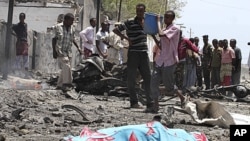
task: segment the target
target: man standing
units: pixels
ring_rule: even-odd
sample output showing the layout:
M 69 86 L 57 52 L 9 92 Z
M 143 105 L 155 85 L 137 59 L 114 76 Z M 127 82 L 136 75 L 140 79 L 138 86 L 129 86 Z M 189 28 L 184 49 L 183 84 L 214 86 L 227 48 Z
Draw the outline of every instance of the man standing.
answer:
M 107 40 L 109 33 L 108 34 L 109 29 L 109 25 L 108 21 L 103 21 L 101 24 L 101 29 L 97 32 L 96 37 L 96 45 L 97 51 L 100 57 L 105 58 L 107 58 L 107 51 L 109 44 Z
M 203 45 L 202 56 L 202 64 L 203 72 L 204 82 L 206 87 L 206 91 L 208 89 L 210 89 L 210 72 L 212 53 L 212 48 L 211 44 L 208 43 L 208 35 L 204 35 L 203 37 L 204 47 Z
M 17 37 L 16 48 L 16 56 L 14 68 L 18 71 L 24 71 L 25 75 L 25 77 L 27 77 L 27 73 L 29 64 L 28 51 L 28 42 L 27 38 L 28 34 L 27 29 L 27 23 L 24 21 L 26 17 L 25 13 L 21 13 L 20 12 L 19 17 L 20 22 L 12 27 L 12 28 L 14 32 L 13 34 Z
M 197 64 L 196 69 L 197 83 L 196 85 L 201 88 L 202 88 L 202 81 L 203 83 L 202 76 L 202 62 L 199 63 L 201 64 Z M 194 42 L 195 46 L 199 49 L 199 60 L 201 60 L 201 57 L 202 51 L 199 45 L 199 38 L 198 37 L 194 37 Z
M 180 34 L 180 30 L 177 26 L 173 24 L 173 20 L 175 19 L 175 15 L 174 11 L 169 10 L 171 11 L 166 11 L 164 15 L 164 22 L 167 28 L 161 29 L 160 17 L 158 17 L 158 30 L 160 38 L 160 44 L 155 37 L 155 41 L 159 49 L 158 50 L 155 55 L 154 60 L 154 69 L 152 75 L 151 83 L 152 97 L 154 99 L 155 107 L 155 111 L 158 111 L 159 105 L 158 106 L 158 101 L 160 94 L 159 86 L 161 81 L 161 79 L 163 83 L 167 92 L 172 94 L 176 93 L 176 90 L 174 86 L 175 84 L 174 78 L 174 74 L 176 66 L 179 61 L 178 56 L 178 46 Z
M 234 50 L 230 47 L 228 47 L 228 42 L 225 38 L 223 41 L 223 48 L 222 52 L 221 67 L 220 78 L 222 87 L 223 86 L 229 86 L 231 84 L 232 68 L 233 67 L 232 64 L 234 64 L 235 60 L 235 55 Z
M 230 45 L 234 51 L 235 53 L 235 61 L 233 65 L 232 76 L 232 85 L 239 84 L 240 84 L 241 70 L 241 63 L 242 57 L 240 48 L 236 47 L 236 39 L 231 39 L 230 41 Z
M 91 18 L 89 22 L 90 22 L 90 26 L 81 31 L 79 34 L 81 38 L 83 43 L 82 42 L 82 46 L 84 57 L 85 59 L 92 55 L 93 54 L 95 49 L 94 45 L 95 39 L 95 32 L 96 20 L 95 18 Z
M 152 104 L 152 99 L 150 96 L 150 84 L 151 74 L 149 62 L 148 52 L 147 39 L 147 35 L 144 31 L 143 29 L 144 19 L 144 14 L 146 7 L 144 4 L 137 4 L 136 7 L 136 17 L 128 20 L 114 29 L 113 32 L 122 38 L 128 40 L 129 44 L 128 54 L 127 67 L 128 72 L 127 73 L 128 88 L 130 95 L 130 103 L 131 108 L 140 108 L 139 104 L 138 103 L 138 98 L 135 90 L 137 69 L 140 73 L 143 79 L 145 86 L 145 90 L 147 102 L 147 107 L 146 111 L 148 111 L 148 109 L 152 109 L 153 105 Z M 126 36 L 120 32 L 124 30 L 126 30 L 127 36 Z
M 107 41 L 108 39 L 108 42 L 110 46 L 108 50 L 108 54 L 107 59 L 108 62 L 118 65 L 123 63 L 122 53 L 121 52 L 123 48 L 126 44 L 125 40 L 121 40 L 121 39 L 118 35 L 113 32 L 110 32 Z M 117 22 L 114 24 L 115 26 L 116 27 L 122 23 Z
M 211 69 L 211 86 L 213 89 L 215 85 L 220 85 L 220 74 L 221 62 L 222 48 L 220 48 L 218 44 L 218 40 L 217 39 L 213 39 L 212 43 L 214 48 L 212 54 Z
M 175 72 L 176 85 L 177 85 L 179 89 L 184 90 L 185 93 L 186 88 L 189 88 L 190 86 L 194 86 L 196 81 L 196 66 L 197 62 L 201 63 L 198 60 L 198 49 L 189 39 L 182 37 L 182 33 L 181 31 L 179 39 L 180 38 L 178 46 L 178 58 L 180 59 L 176 69 Z
M 63 23 L 57 24 L 55 27 L 55 39 L 56 45 L 55 50 L 56 48 L 58 62 L 61 69 L 61 72 L 58 79 L 57 86 L 58 89 L 63 89 L 61 90 L 65 91 L 69 90 L 72 86 L 72 80 L 73 80 L 72 76 L 71 67 L 72 51 L 71 46 L 72 48 L 72 42 L 75 45 L 80 53 L 81 55 L 81 48 L 79 48 L 75 40 L 75 30 L 74 26 L 72 26 L 74 19 L 74 15 L 70 13 L 68 13 L 64 16 L 64 20 Z

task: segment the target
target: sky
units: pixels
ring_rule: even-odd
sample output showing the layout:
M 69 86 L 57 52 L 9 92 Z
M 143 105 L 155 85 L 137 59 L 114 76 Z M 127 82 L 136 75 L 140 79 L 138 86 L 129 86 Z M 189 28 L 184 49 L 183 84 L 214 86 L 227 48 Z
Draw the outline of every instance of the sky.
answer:
M 249 16 L 250 12 L 250 0 L 186 0 L 187 3 L 185 7 L 183 7 L 180 13 L 181 18 L 178 19 L 174 22 L 177 24 L 181 24 L 186 28 L 182 28 L 184 36 L 189 38 L 191 34 L 191 38 L 196 36 L 200 38 L 200 47 L 203 47 L 202 35 L 209 35 L 209 43 L 212 43 L 212 39 L 227 39 L 229 40 L 233 38 L 237 40 L 237 46 L 241 49 L 242 55 L 242 64 L 246 64 L 249 56 L 250 46 L 246 44 L 250 41 L 250 20 Z

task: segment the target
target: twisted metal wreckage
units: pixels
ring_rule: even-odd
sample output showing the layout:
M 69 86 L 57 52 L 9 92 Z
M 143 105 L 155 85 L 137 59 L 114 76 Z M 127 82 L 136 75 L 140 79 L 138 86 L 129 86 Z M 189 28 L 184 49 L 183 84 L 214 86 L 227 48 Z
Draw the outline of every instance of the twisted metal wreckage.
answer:
M 97 56 L 94 56 L 82 61 L 76 67 L 72 69 L 73 73 L 73 83 L 75 84 L 75 88 L 76 92 L 83 92 L 86 94 L 98 95 L 102 95 L 107 92 L 111 96 L 121 96 L 128 95 L 127 90 L 127 85 L 126 80 L 127 76 L 126 71 L 127 67 L 126 64 L 114 65 L 104 60 Z M 206 90 L 202 90 L 197 87 L 192 87 L 187 89 L 186 93 L 192 97 L 202 96 L 216 99 L 220 99 L 227 98 L 224 94 L 226 91 L 230 91 L 234 93 L 237 99 L 241 99 L 245 97 L 250 94 L 250 89 L 244 84 L 238 84 L 240 85 L 221 86 L 217 86 L 212 89 Z M 139 95 L 142 96 L 144 92 L 143 87 L 143 81 L 138 80 L 137 83 L 136 89 Z M 49 81 L 46 82 L 51 85 L 55 85 L 57 81 L 57 77 L 51 77 Z M 138 75 L 138 79 L 140 78 Z
M 76 66 L 76 67 L 72 69 L 73 73 L 73 82 L 75 86 L 75 91 L 79 93 L 89 94 L 96 95 L 104 95 L 104 93 L 106 93 L 110 96 L 128 96 L 127 89 L 127 81 L 126 83 L 127 76 L 126 71 L 127 67 L 126 64 L 116 65 L 114 65 L 106 61 L 103 61 L 100 57 L 96 56 L 93 56 L 88 59 L 84 60 Z M 53 76 L 46 82 L 52 85 L 56 85 L 57 80 L 57 76 Z M 141 82 L 138 82 L 138 84 L 136 87 L 137 92 L 142 96 L 144 91 L 141 87 Z
M 79 99 L 81 94 L 104 95 L 112 96 L 125 97 L 129 95 L 127 91 L 126 78 L 127 78 L 126 69 L 127 69 L 126 64 L 118 65 L 114 65 L 102 60 L 102 59 L 97 56 L 94 56 L 85 60 L 72 69 L 73 73 L 73 82 L 75 85 L 75 92 L 74 93 L 78 92 L 78 96 L 74 97 L 75 99 Z M 242 85 L 220 86 L 216 87 L 212 89 L 206 90 L 201 90 L 196 87 L 192 87 L 186 91 L 186 95 L 190 96 L 194 98 L 202 97 L 206 97 L 214 99 L 225 99 L 230 101 L 249 102 L 248 100 L 244 100 L 250 93 L 250 89 L 246 85 L 240 84 Z M 188 102 L 187 106 L 181 109 L 180 108 L 172 107 L 176 111 L 188 114 L 199 123 L 217 124 L 222 127 L 228 127 L 228 123 L 221 119 L 220 111 L 213 119 L 201 121 L 193 116 L 199 112 L 192 108 L 191 113 L 189 109 L 190 102 Z M 71 109 L 79 113 L 82 117 L 84 121 L 74 121 L 81 123 L 87 123 L 100 122 L 98 119 L 90 120 L 84 113 L 80 108 L 73 105 L 63 105 L 62 108 L 66 108 Z M 144 105 L 147 103 L 144 99 L 143 81 L 138 80 L 136 88 L 138 95 L 139 101 Z M 231 91 L 235 94 L 236 98 L 229 98 L 223 94 L 227 91 Z M 51 85 L 56 85 L 57 77 L 53 77 L 47 82 Z M 164 106 L 163 102 L 165 102 L 178 96 L 174 95 L 169 98 L 160 100 L 161 103 L 160 106 Z M 105 99 L 100 99 L 96 97 L 97 100 L 103 100 Z M 226 111 L 221 109 L 225 113 L 229 113 Z M 164 114 L 169 114 L 168 112 Z

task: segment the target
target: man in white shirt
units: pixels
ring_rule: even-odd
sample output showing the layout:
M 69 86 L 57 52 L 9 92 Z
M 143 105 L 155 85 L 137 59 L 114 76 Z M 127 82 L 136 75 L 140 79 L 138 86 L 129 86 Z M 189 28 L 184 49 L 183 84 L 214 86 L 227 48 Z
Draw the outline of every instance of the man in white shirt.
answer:
M 94 53 L 95 49 L 94 43 L 95 41 L 95 30 L 96 22 L 96 18 L 91 18 L 90 21 L 90 25 L 92 25 L 88 27 L 81 31 L 79 34 L 83 42 L 82 45 L 82 49 L 84 52 L 83 51 L 84 57 L 85 59 L 92 55 Z
M 108 21 L 103 21 L 101 24 L 101 30 L 98 31 L 96 35 L 96 43 L 97 53 L 98 53 L 100 57 L 105 58 L 107 58 L 107 51 L 109 44 L 107 40 L 108 35 L 109 35 L 108 31 L 109 25 Z

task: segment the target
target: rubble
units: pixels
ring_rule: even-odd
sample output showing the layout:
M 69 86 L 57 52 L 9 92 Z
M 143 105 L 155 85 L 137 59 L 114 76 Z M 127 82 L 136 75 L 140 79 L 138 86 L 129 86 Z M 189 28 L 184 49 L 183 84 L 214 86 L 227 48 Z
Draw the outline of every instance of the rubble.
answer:
M 10 85 L 6 85 L 8 81 L 12 80 L 13 75 L 10 75 L 9 80 L 0 80 L 0 130 L 0 140 L 13 140 L 24 141 L 31 140 L 42 141 L 59 140 L 68 135 L 78 135 L 81 130 L 84 126 L 87 126 L 93 130 L 124 125 L 141 124 L 150 121 L 155 114 L 145 113 L 144 114 L 143 109 L 129 109 L 129 99 L 126 86 L 126 66 L 124 65 L 104 69 L 109 71 L 113 76 L 104 76 L 102 69 L 94 73 L 85 73 L 92 77 L 87 77 L 87 75 L 80 75 L 82 70 L 74 68 L 74 83 L 81 83 L 76 85 L 76 90 L 71 91 L 71 97 L 68 96 L 60 90 L 55 90 L 55 86 L 57 78 L 57 74 L 46 74 L 33 72 L 33 79 L 26 79 L 30 81 L 46 83 L 48 87 L 45 89 L 34 89 L 33 87 L 29 89 L 16 89 Z M 218 141 L 225 140 L 229 140 L 229 129 L 224 129 L 217 127 L 213 127 L 202 124 L 195 123 L 190 117 L 190 116 L 173 110 L 173 106 L 177 106 L 178 98 L 174 96 L 165 96 L 160 102 L 160 109 L 158 115 L 162 116 L 166 124 L 171 128 L 179 128 L 187 130 L 189 132 L 196 131 L 205 133 L 209 140 Z M 223 105 L 225 109 L 231 113 L 236 113 L 245 115 L 249 115 L 250 104 L 243 102 L 232 102 L 225 99 L 213 99 Z M 137 92 L 141 95 L 139 95 L 141 103 L 143 106 L 144 92 L 141 88 L 141 82 L 138 80 Z M 210 99 L 202 97 L 198 99 L 205 101 Z M 246 98 L 250 99 L 249 94 Z M 87 65 L 82 62 L 83 66 Z M 18 79 L 22 81 L 24 79 Z M 35 84 L 39 83 L 31 83 Z

